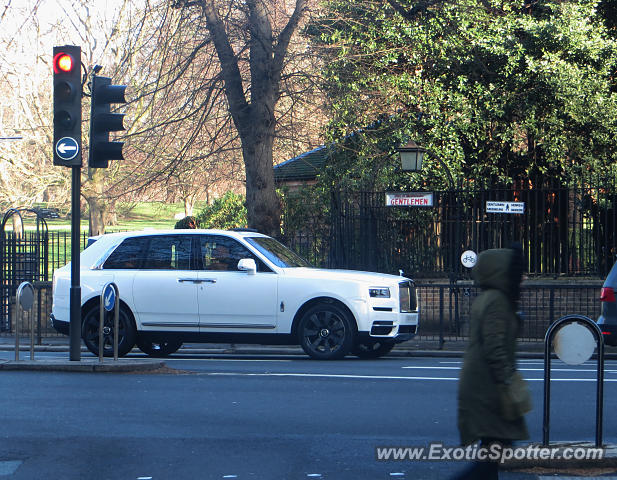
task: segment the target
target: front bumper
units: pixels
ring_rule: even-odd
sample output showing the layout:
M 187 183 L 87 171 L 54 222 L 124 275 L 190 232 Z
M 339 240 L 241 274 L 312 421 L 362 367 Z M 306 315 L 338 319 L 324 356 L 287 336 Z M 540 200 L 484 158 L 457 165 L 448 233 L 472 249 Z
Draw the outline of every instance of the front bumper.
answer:
M 69 322 L 56 319 L 52 312 L 50 315 L 50 322 L 53 328 L 59 333 L 65 335 L 69 335 L 70 322 L 69 324 Z
M 369 337 L 375 339 L 389 339 L 397 343 L 403 342 L 411 339 L 417 334 L 419 312 L 405 313 L 401 313 L 377 311 L 378 312 L 372 312 L 369 332 L 367 332 Z

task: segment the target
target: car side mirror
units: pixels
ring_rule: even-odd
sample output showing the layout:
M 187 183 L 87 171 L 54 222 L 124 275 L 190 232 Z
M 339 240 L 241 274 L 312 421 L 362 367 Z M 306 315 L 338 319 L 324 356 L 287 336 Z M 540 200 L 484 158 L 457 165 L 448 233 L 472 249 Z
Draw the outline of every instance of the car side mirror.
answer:
M 257 268 L 257 266 L 255 260 L 250 258 L 244 258 L 239 260 L 237 268 L 238 268 L 238 270 L 246 272 L 250 275 L 252 275 L 256 274 Z

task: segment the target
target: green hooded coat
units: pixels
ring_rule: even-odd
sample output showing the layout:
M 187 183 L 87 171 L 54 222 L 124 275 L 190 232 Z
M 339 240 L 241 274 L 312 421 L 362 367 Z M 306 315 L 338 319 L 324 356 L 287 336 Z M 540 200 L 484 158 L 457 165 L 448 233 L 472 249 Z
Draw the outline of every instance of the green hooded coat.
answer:
M 492 249 L 481 253 L 472 272 L 475 284 L 484 289 L 472 305 L 470 321 L 470 340 L 464 356 L 464 360 L 459 382 L 458 401 L 458 426 L 462 443 L 466 445 L 481 439 L 503 440 L 507 442 L 529 438 L 524 417 L 509 422 L 502 417 L 500 394 L 516 368 L 515 357 L 517 335 L 520 327 L 520 319 L 516 313 L 520 276 L 512 266 L 516 252 L 510 249 Z

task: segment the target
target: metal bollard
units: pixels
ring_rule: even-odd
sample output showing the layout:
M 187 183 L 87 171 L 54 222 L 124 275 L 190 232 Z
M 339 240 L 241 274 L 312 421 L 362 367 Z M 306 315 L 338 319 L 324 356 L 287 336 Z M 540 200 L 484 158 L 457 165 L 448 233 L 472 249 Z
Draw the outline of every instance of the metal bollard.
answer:
M 571 314 L 560 318 L 550 325 L 546 333 L 545 338 L 544 369 L 544 400 L 543 423 L 543 435 L 542 446 L 549 446 L 550 422 L 550 391 L 551 369 L 551 343 L 559 329 L 572 323 L 579 323 L 587 328 L 594 338 L 596 343 L 597 353 L 597 372 L 596 395 L 596 424 L 595 447 L 602 447 L 603 431 L 603 403 L 604 395 L 603 391 L 604 377 L 604 340 L 601 329 L 594 321 L 585 316 L 577 314 Z
M 110 312 L 113 308 L 114 312 L 113 339 L 114 362 L 118 360 L 118 339 L 119 317 L 119 290 L 115 283 L 107 283 L 103 288 L 101 293 L 100 300 L 99 337 L 99 362 L 103 364 L 104 352 L 104 320 L 105 312 Z
M 27 282 L 22 282 L 19 286 L 16 293 L 16 306 L 17 306 L 15 322 L 15 361 L 19 361 L 19 334 L 23 323 L 22 319 L 24 311 L 30 311 L 34 302 L 34 289 L 31 283 Z M 31 345 L 30 346 L 30 359 L 34 361 L 34 332 L 33 325 L 31 325 L 30 334 Z

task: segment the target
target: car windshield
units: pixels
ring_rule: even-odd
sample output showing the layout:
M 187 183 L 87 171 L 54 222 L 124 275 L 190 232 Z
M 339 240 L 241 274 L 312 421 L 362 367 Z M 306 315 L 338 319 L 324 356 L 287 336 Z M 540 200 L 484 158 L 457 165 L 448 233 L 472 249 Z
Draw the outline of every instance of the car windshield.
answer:
M 301 267 L 312 267 L 309 263 L 297 254 L 274 239 L 269 237 L 248 237 L 246 240 L 275 265 L 282 268 Z

